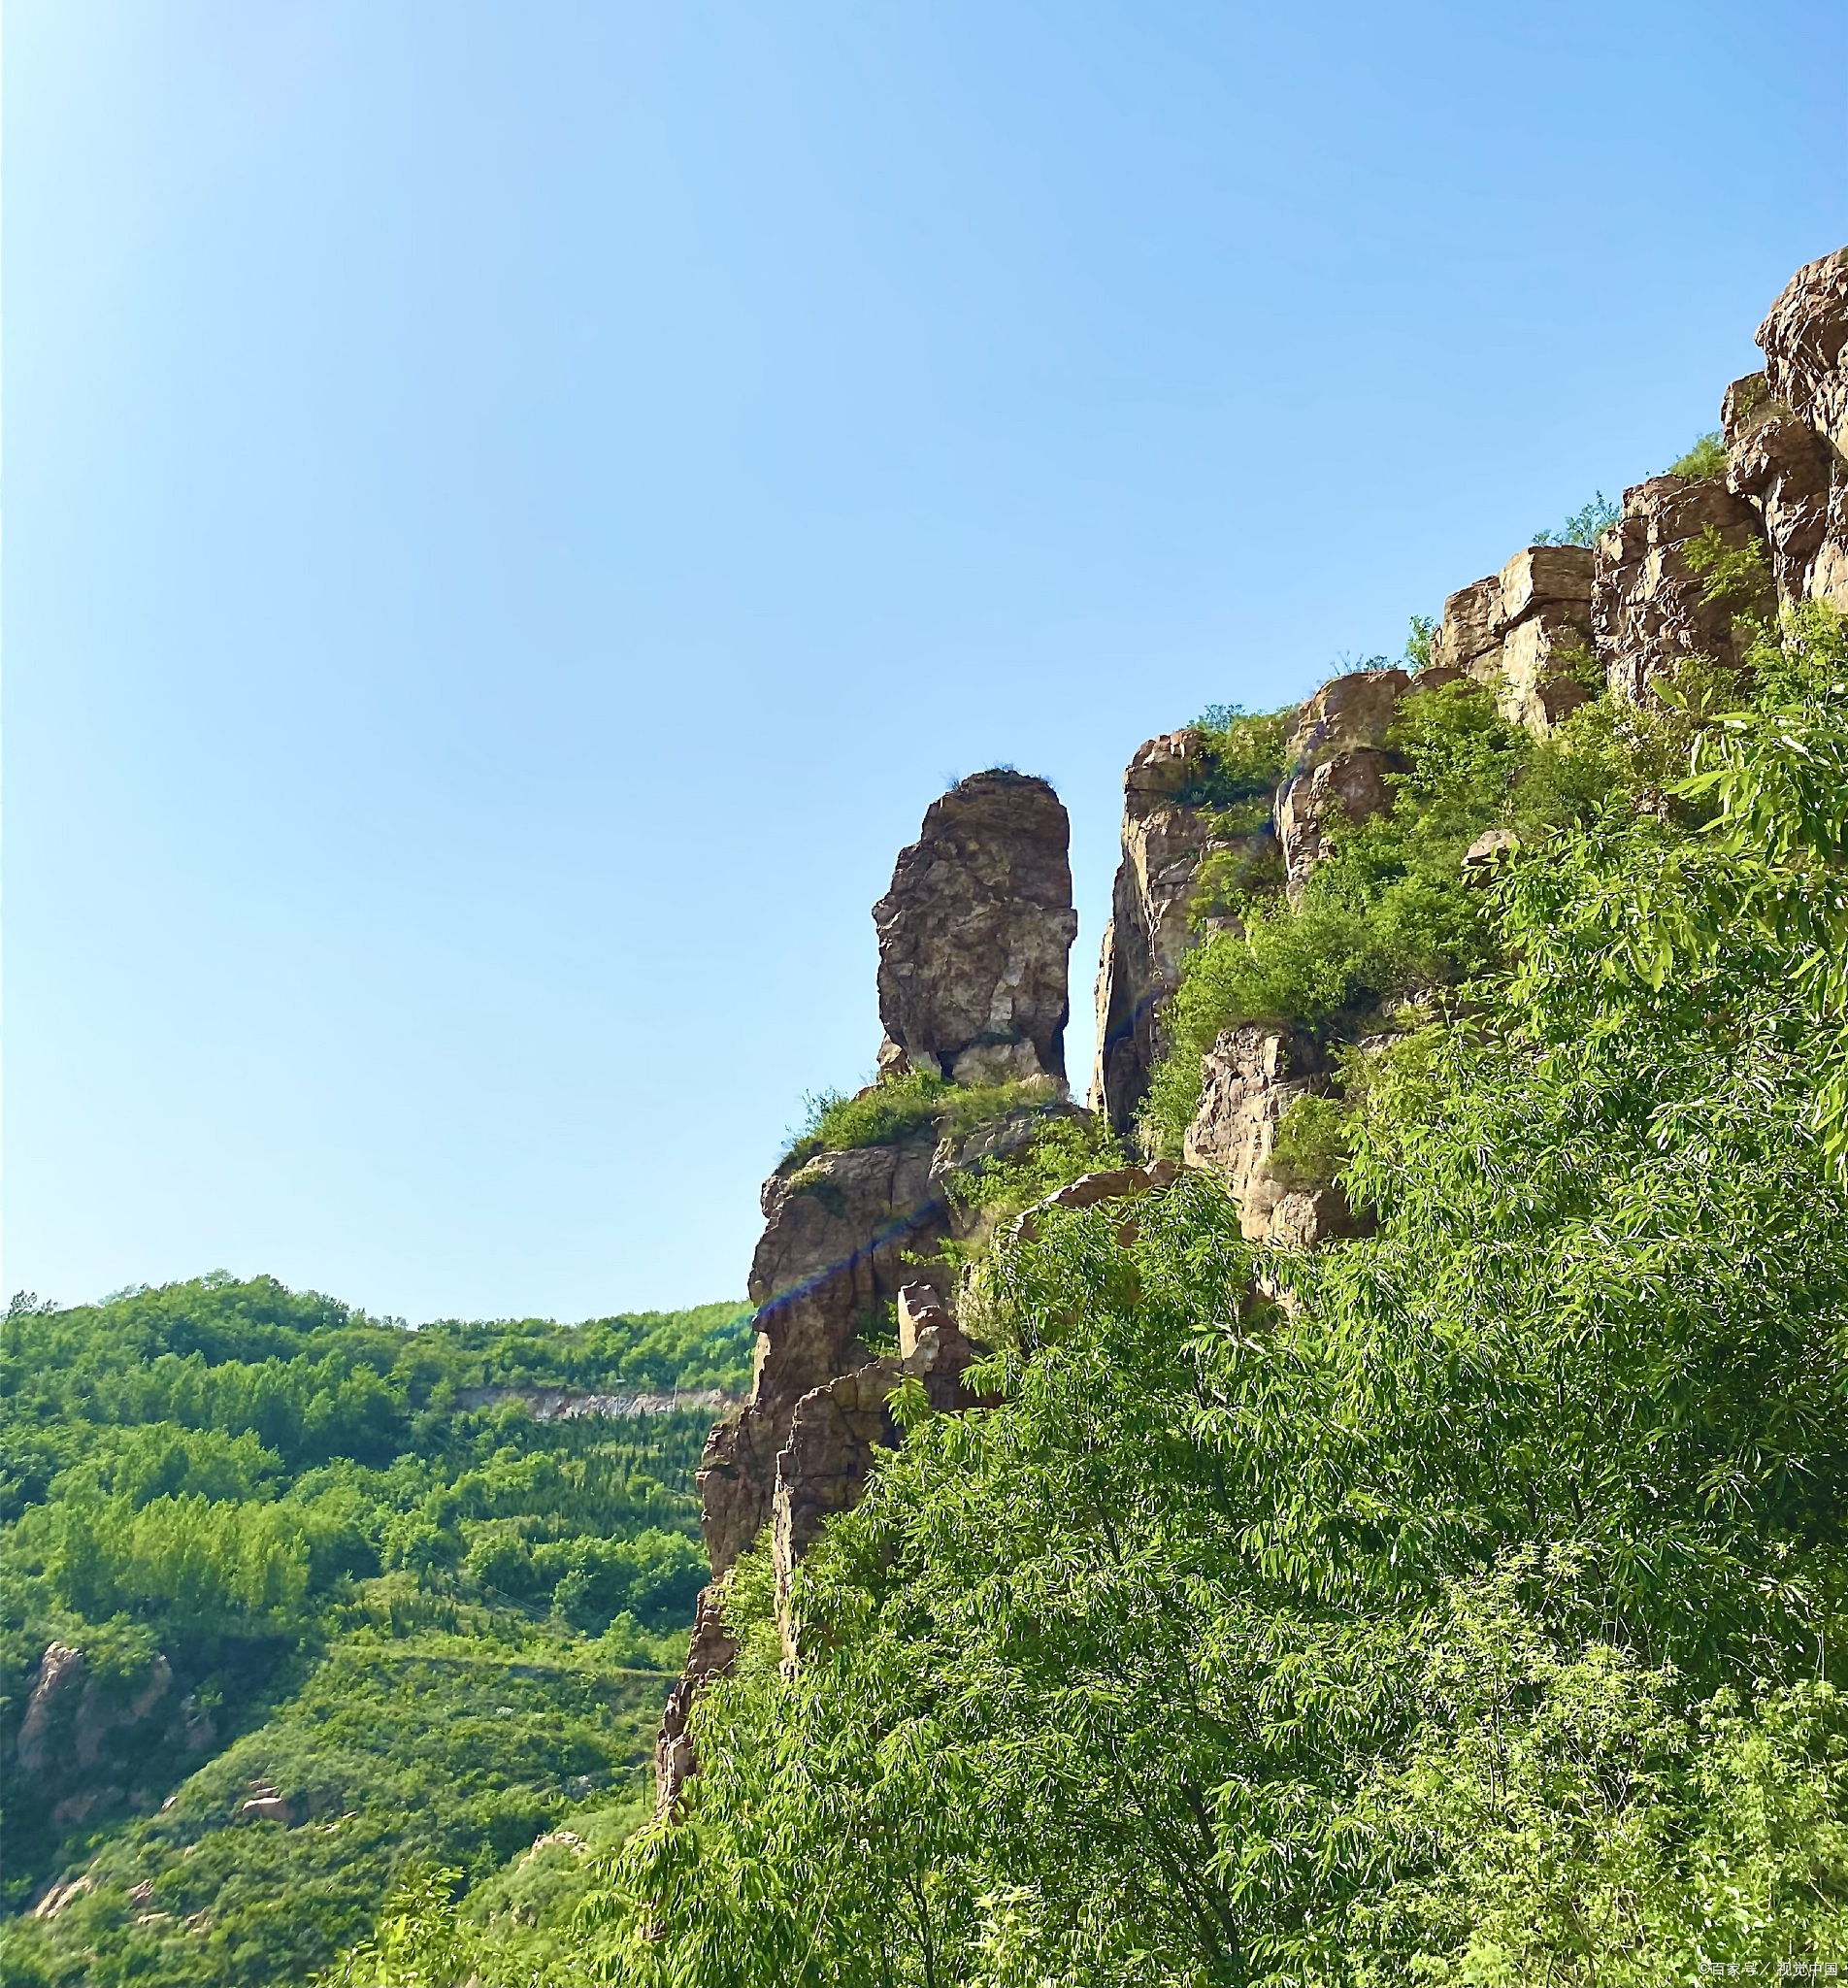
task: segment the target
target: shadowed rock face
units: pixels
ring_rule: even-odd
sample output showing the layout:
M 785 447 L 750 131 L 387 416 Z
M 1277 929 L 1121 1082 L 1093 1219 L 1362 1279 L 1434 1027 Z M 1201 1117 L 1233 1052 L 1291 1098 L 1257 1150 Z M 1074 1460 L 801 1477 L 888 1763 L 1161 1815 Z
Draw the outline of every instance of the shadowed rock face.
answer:
M 918 842 L 900 853 L 889 892 L 873 910 L 880 948 L 876 989 L 887 1041 L 879 1061 L 974 1084 L 1065 1074 L 1063 1035 L 1069 1017 L 1068 956 L 1074 934 L 1067 812 L 1047 781 L 995 770 L 972 777 L 931 804 Z
M 1823 530 L 1817 547 L 1807 564 L 1802 591 L 1848 612 L 1848 248 L 1799 268 L 1774 304 L 1755 336 L 1766 355 L 1768 395 L 1813 434 L 1822 446 L 1829 473 Z M 1798 457 L 1800 479 L 1801 445 L 1797 438 L 1785 438 L 1789 452 Z M 1766 506 L 1766 527 L 1775 536 L 1771 510 Z
M 1159 1008 L 1177 986 L 1181 960 L 1197 940 L 1189 921 L 1190 903 L 1201 863 L 1207 850 L 1208 815 L 1176 797 L 1206 772 L 1204 734 L 1190 728 L 1150 740 L 1138 750 L 1125 774 L 1121 861 L 1115 879 L 1110 919 L 1104 936 L 1097 991 L 1097 1049 L 1090 1102 L 1119 1132 L 1129 1129 L 1160 1054 Z

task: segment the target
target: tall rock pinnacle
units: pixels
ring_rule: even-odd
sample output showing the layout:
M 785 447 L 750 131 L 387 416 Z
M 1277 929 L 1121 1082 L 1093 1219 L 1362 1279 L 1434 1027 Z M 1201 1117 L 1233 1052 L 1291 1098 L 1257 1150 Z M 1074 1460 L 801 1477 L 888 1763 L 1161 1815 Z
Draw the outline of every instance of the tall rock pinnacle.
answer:
M 929 807 L 918 842 L 900 852 L 889 893 L 873 909 L 879 941 L 878 999 L 887 1040 L 879 1055 L 881 1070 L 910 1069 L 971 1084 L 1039 1077 L 1065 1077 L 1063 1036 L 1069 1016 L 1068 957 L 1076 930 L 1069 857 L 1069 824 L 1065 808 L 1045 780 L 997 769 L 966 779 Z

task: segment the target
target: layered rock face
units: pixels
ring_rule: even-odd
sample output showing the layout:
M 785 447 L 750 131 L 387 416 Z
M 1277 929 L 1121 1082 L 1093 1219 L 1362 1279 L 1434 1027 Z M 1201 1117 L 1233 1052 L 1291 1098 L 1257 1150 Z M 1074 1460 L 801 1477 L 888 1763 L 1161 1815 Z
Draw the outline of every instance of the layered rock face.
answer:
M 1576 546 L 1534 546 L 1519 550 L 1500 571 L 1449 595 L 1432 645 L 1433 670 L 1455 670 L 1495 690 L 1502 714 L 1542 736 L 1591 695 L 1583 680 L 1592 644 L 1593 553 Z
M 1138 749 L 1125 774 L 1121 861 L 1113 888 L 1111 915 L 1104 936 L 1096 995 L 1097 1044 L 1089 1104 L 1119 1132 L 1129 1129 L 1160 1054 L 1159 1009 L 1177 986 L 1180 961 L 1195 940 L 1189 922 L 1190 900 L 1208 843 L 1209 823 L 1205 812 L 1179 798 L 1206 776 L 1204 735 L 1190 728 L 1150 740 Z
M 1601 535 L 1596 548 L 1592 617 L 1597 651 L 1612 693 L 1639 702 L 1657 680 L 1671 679 L 1688 659 L 1699 655 L 1730 668 L 1737 659 L 1732 608 L 1710 598 L 1710 571 L 1689 555 L 1698 545 L 1734 553 L 1764 541 L 1764 527 L 1754 507 L 1720 483 L 1663 475 L 1624 491 L 1622 518 Z
M 1831 450 L 1825 440 L 1770 393 L 1766 375 L 1761 372 L 1736 381 L 1728 388 L 1722 406 L 1722 432 L 1728 453 L 1726 483 L 1728 491 L 1756 505 L 1764 524 L 1778 599 L 1790 603 L 1808 596 L 1828 531 L 1832 481 Z
M 1302 707 L 1287 748 L 1291 769 L 1277 792 L 1274 807 L 1275 827 L 1283 857 L 1287 893 L 1293 903 L 1325 850 L 1325 831 L 1333 816 L 1356 823 L 1391 808 L 1390 777 L 1401 765 L 1386 744 L 1399 704 L 1414 680 L 1402 669 L 1352 673 L 1329 682 Z
M 857 1504 L 876 1451 L 898 1441 L 887 1400 L 908 1375 L 920 1381 L 932 1408 L 947 1413 L 966 1405 L 961 1375 L 978 1354 L 950 1316 L 951 1274 L 938 1252 L 947 1237 L 978 1228 L 980 1216 L 953 1207 L 946 1183 L 957 1173 L 1026 1144 L 1052 1115 L 1073 1110 L 1063 1096 L 1063 1033 L 1068 1018 L 1067 959 L 1073 935 L 1067 813 L 1046 781 L 996 771 L 965 780 L 930 808 L 918 842 L 900 854 L 891 888 L 876 908 L 884 1071 L 921 1071 L 964 1084 L 1044 1077 L 1061 1085 L 1057 1094 L 1012 1109 L 957 1139 L 927 1126 L 884 1143 L 785 1161 L 761 1191 L 765 1223 L 748 1278 L 758 1337 L 752 1398 L 710 1433 L 698 1475 L 703 1530 L 715 1583 L 701 1596 L 686 1670 L 669 1702 L 656 1750 L 657 1802 L 670 1806 L 695 1765 L 687 1724 L 700 1684 L 728 1668 L 735 1654 L 716 1583 L 768 1526 L 788 1654 L 797 1655 L 786 1605 L 796 1563 L 830 1515 Z M 900 1353 L 875 1359 L 864 1341 L 897 1316 Z
M 1312 1039 L 1299 1032 L 1249 1024 L 1223 1031 L 1204 1060 L 1202 1099 L 1183 1144 L 1186 1165 L 1218 1174 L 1239 1208 L 1241 1231 L 1250 1239 L 1305 1248 L 1329 1237 L 1355 1234 L 1356 1224 L 1342 1193 L 1336 1184 L 1296 1182 L 1272 1165 L 1277 1129 L 1289 1107 L 1306 1094 L 1327 1094 L 1333 1087 L 1328 1062 Z
M 879 941 L 878 999 L 887 1040 L 879 1065 L 926 1072 L 963 1083 L 987 1083 L 1043 1076 L 1064 1079 L 1063 1033 L 1069 1019 L 1068 956 L 1074 935 L 1067 813 L 1047 781 L 996 770 L 967 779 L 930 807 L 918 842 L 901 852 L 889 892 L 873 911 Z
M 1759 327 L 1755 339 L 1766 357 L 1766 381 L 1769 398 L 1816 439 L 1829 474 L 1827 496 L 1820 498 L 1824 526 L 1803 573 L 1800 591 L 1848 612 L 1848 248 L 1799 268 Z M 1799 494 L 1809 476 L 1798 437 L 1780 438 L 1797 464 L 1790 493 L 1794 508 L 1818 501 L 1814 492 Z M 1772 504 L 1766 503 L 1766 523 L 1777 543 Z M 1752 472 L 1742 467 L 1741 489 Z

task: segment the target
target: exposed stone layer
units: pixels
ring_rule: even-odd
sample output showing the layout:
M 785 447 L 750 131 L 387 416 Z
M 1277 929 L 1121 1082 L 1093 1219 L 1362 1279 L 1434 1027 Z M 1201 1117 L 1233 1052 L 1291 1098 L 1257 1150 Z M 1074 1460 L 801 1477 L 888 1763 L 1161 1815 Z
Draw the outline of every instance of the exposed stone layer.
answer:
M 1462 673 L 1493 689 L 1502 714 L 1541 737 L 1590 695 L 1582 679 L 1591 647 L 1592 552 L 1576 546 L 1531 546 L 1514 554 L 1500 571 L 1449 595 L 1431 648 L 1435 668 Z
M 1807 566 L 1804 591 L 1848 613 L 1848 248 L 1799 268 L 1759 327 L 1755 338 L 1766 355 L 1768 394 L 1816 436 L 1825 453 L 1830 474 L 1821 539 Z M 1787 447 L 1800 458 L 1800 443 L 1791 437 Z M 1774 529 L 1767 506 L 1766 530 Z
M 1150 740 L 1138 748 L 1125 773 L 1122 854 L 1113 888 L 1110 919 L 1104 935 L 1097 989 L 1097 1049 L 1089 1103 L 1119 1132 L 1129 1129 L 1162 1050 L 1159 1007 L 1177 987 L 1180 962 L 1196 940 L 1188 922 L 1192 894 L 1208 843 L 1209 819 L 1204 810 L 1186 805 L 1178 796 L 1206 774 L 1204 734 L 1189 728 Z
M 1207 1170 L 1222 1179 L 1239 1209 L 1241 1231 L 1250 1239 L 1304 1248 L 1327 1237 L 1355 1233 L 1356 1225 L 1339 1187 L 1295 1183 L 1271 1166 L 1278 1125 L 1289 1107 L 1304 1095 L 1331 1088 L 1325 1059 L 1307 1036 L 1257 1023 L 1224 1030 L 1204 1059 L 1201 1103 L 1185 1136 L 1184 1154 L 1188 1166 Z
M 878 999 L 888 1043 L 880 1060 L 973 1084 L 1065 1074 L 1063 1035 L 1069 1017 L 1068 956 L 1074 934 L 1067 812 L 1047 781 L 994 770 L 969 778 L 930 806 L 918 842 L 901 852 L 888 893 L 873 910 L 879 942 Z
M 1728 451 L 1726 481 L 1728 490 L 1756 504 L 1768 544 L 1773 578 L 1780 602 L 1799 601 L 1809 593 L 1817 561 L 1828 536 L 1832 476 L 1831 450 L 1824 439 L 1770 394 L 1766 374 L 1759 372 L 1732 383 L 1722 405 L 1723 433 Z
M 1710 576 L 1689 557 L 1692 548 L 1704 543 L 1734 552 L 1763 541 L 1763 526 L 1753 506 L 1719 483 L 1666 474 L 1625 490 L 1622 517 L 1601 535 L 1597 546 L 1592 615 L 1598 652 L 1612 693 L 1637 703 L 1647 696 L 1654 682 L 1671 679 L 1691 657 L 1703 656 L 1724 667 L 1736 663 L 1737 655 L 1732 607 L 1709 599 Z

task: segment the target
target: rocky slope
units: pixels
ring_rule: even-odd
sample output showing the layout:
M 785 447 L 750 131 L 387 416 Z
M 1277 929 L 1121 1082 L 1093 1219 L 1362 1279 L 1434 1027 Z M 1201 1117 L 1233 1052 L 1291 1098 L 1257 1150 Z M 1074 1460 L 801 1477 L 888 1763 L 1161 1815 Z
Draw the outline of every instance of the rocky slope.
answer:
M 1799 269 L 1757 332 L 1767 368 L 1726 388 L 1721 411 L 1724 466 L 1712 477 L 1656 476 L 1625 491 L 1620 516 L 1591 546 L 1532 544 L 1448 597 L 1423 668 L 1357 671 L 1323 685 L 1289 721 L 1275 779 L 1255 813 L 1213 791 L 1212 741 L 1199 728 L 1161 735 L 1138 748 L 1125 775 L 1122 850 L 1095 989 L 1099 1038 L 1089 1110 L 1132 1138 L 1167 1044 L 1163 1017 L 1193 949 L 1227 925 L 1204 886 L 1213 865 L 1294 906 L 1340 829 L 1392 812 L 1405 760 L 1392 742 L 1406 698 L 1461 680 L 1490 688 L 1502 716 L 1544 740 L 1600 688 L 1633 704 L 1654 699 L 1690 662 L 1735 667 L 1741 615 L 1808 599 L 1848 607 L 1848 248 Z M 874 914 L 878 933 L 882 1080 L 920 1077 L 969 1093 L 1021 1079 L 1048 1079 L 1049 1096 L 1025 1103 L 1006 1095 L 974 1132 L 925 1122 L 877 1143 L 790 1157 L 764 1186 L 765 1231 L 751 1270 L 759 1347 L 752 1399 L 714 1430 L 699 1477 L 713 1583 L 703 1595 L 685 1674 L 670 1702 L 657 1751 L 658 1800 L 670 1806 L 694 1766 L 687 1720 L 698 1685 L 732 1663 L 719 1581 L 768 1525 L 779 1592 L 827 1516 L 855 1503 L 878 1451 L 899 1441 L 890 1397 L 908 1375 L 944 1413 L 968 1405 L 962 1374 L 978 1350 L 957 1326 L 958 1281 L 942 1246 L 971 1230 L 951 1185 L 977 1163 L 1025 1146 L 1065 1101 L 1066 960 L 1074 933 L 1065 811 L 1046 782 L 1001 771 L 974 776 L 933 804 Z M 1298 1100 L 1339 1092 L 1343 1052 L 1382 1046 L 1397 1031 L 1390 1011 L 1327 1029 L 1247 1022 L 1224 1029 L 1203 1055 L 1198 1108 L 1176 1158 L 1225 1184 L 1249 1238 L 1299 1248 L 1356 1228 L 1338 1184 L 1299 1179 L 1277 1162 L 1278 1126 Z M 1159 1163 L 1097 1173 L 1060 1191 L 1066 1206 L 1140 1192 L 1172 1174 Z M 1488 870 L 1511 838 L 1494 829 L 1468 849 L 1465 865 Z M 897 1350 L 876 1353 L 868 1342 L 888 1315 L 897 1320 Z M 785 1654 L 800 1654 L 785 1617 Z

